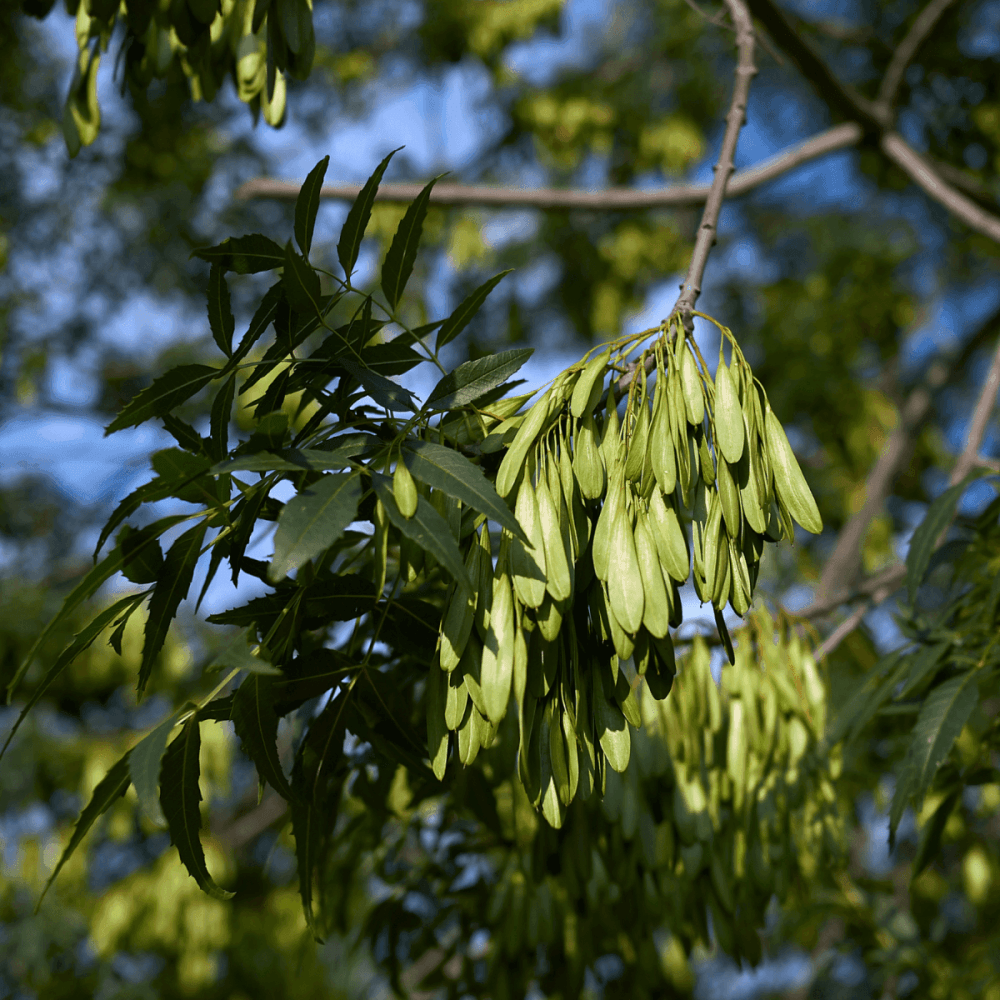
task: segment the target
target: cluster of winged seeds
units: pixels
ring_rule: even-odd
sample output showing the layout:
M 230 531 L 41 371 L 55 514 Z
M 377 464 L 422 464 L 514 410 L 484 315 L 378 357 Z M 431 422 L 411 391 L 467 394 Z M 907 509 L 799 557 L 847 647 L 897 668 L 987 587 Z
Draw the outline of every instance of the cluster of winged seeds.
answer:
M 521 537 L 501 528 L 496 560 L 488 522 L 466 540 L 466 570 L 475 590 L 456 588 L 443 617 L 439 648 L 440 671 L 431 671 L 429 734 L 434 770 L 443 775 L 451 731 L 457 732 L 458 757 L 466 765 L 491 741 L 513 695 L 519 711 L 521 778 L 533 801 L 556 827 L 576 794 L 606 785 L 606 764 L 620 773 L 628 765 L 630 728 L 642 722 L 628 667 L 643 678 L 654 699 L 666 698 L 676 670 L 670 628 L 682 624 L 679 588 L 690 576 L 700 600 L 711 603 L 731 662 L 734 653 L 721 613 L 727 602 L 740 617 L 750 608 L 764 542 L 794 537 L 793 519 L 813 533 L 821 530 L 820 516 L 782 428 L 728 328 L 719 328 L 732 347 L 731 365 L 721 357 L 713 380 L 692 338 L 678 322 L 639 357 L 621 418 L 613 397 L 600 416 L 607 375 L 621 373 L 628 346 L 613 359 L 611 348 L 561 373 L 527 412 L 504 419 L 490 438 L 507 446 L 496 474 L 496 491 L 505 498 L 523 532 Z M 410 493 L 397 475 L 397 493 Z

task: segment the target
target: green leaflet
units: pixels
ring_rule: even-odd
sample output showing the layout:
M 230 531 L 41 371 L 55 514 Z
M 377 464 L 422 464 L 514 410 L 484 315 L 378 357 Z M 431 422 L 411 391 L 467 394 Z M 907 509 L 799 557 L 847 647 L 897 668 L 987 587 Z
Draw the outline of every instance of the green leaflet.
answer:
M 985 470 L 976 469 L 971 471 L 962 481 L 946 490 L 931 503 L 923 519 L 912 535 L 906 559 L 908 596 L 912 604 L 915 600 L 918 589 L 927 571 L 937 538 L 951 520 L 958 503 L 969 483 L 983 475 Z
M 286 799 L 291 799 L 291 789 L 282 769 L 276 746 L 278 718 L 274 705 L 274 683 L 270 677 L 257 675 L 247 676 L 233 696 L 231 715 L 235 730 L 245 754 L 254 762 L 261 780 L 265 780 Z
M 501 352 L 463 363 L 451 372 L 442 377 L 428 397 L 425 408 L 430 411 L 441 411 L 455 409 L 469 404 L 504 383 L 517 372 L 534 352 L 530 347 Z
M 206 530 L 206 523 L 201 521 L 182 535 L 175 541 L 166 555 L 160 577 L 150 598 L 149 613 L 144 632 L 144 645 L 137 686 L 137 692 L 140 697 L 144 691 L 155 659 L 163 646 L 169 626 L 175 615 L 180 602 L 187 594 L 200 553 Z
M 359 473 L 329 473 L 286 504 L 279 518 L 269 576 L 272 582 L 277 582 L 333 544 L 351 522 L 355 520 L 362 490 Z
M 27 656 L 15 673 L 7 688 L 7 703 L 9 704 L 16 687 L 33 662 L 38 650 L 57 625 L 68 617 L 85 600 L 94 595 L 102 584 L 122 568 L 125 556 L 120 547 L 116 547 L 108 556 L 94 567 L 74 589 L 65 600 L 61 608 L 32 646 Z M 171 527 L 187 519 L 187 515 L 174 515 L 160 519 L 147 529 L 150 533 L 147 543 L 152 544 L 153 540 Z M 138 553 L 132 552 L 133 557 Z
M 288 303 L 295 312 L 311 316 L 322 312 L 320 303 L 321 295 L 321 288 L 319 275 L 303 257 L 294 250 L 291 240 L 286 242 L 283 282 Z
M 906 804 L 912 799 L 920 807 L 938 769 L 948 755 L 957 738 L 979 700 L 978 671 L 972 670 L 942 683 L 930 693 L 925 701 L 917 720 L 900 779 L 897 784 L 890 810 L 890 838 L 894 841 L 895 831 Z
M 159 799 L 160 774 L 163 755 L 180 713 L 177 710 L 150 732 L 131 749 L 129 760 L 129 773 L 142 809 L 150 820 L 162 826 L 165 822 Z
M 423 188 L 418 196 L 408 207 L 398 227 L 384 261 L 381 276 L 381 287 L 392 310 L 396 307 L 412 271 L 422 230 L 423 222 L 426 216 L 431 191 L 438 178 L 434 178 Z
M 337 249 L 338 258 L 348 280 L 350 279 L 370 217 L 377 190 L 383 175 L 394 153 L 398 151 L 400 147 L 388 154 L 382 161 L 362 188 L 352 205 L 342 229 Z
M 257 273 L 263 271 L 271 270 L 284 266 L 285 256 L 283 249 L 271 239 L 260 234 L 251 234 L 241 237 L 231 237 L 214 247 L 194 249 L 190 256 L 199 258 L 213 264 L 217 264 L 224 272 L 231 270 L 239 274 Z
M 77 821 L 71 838 L 47 882 L 36 906 L 36 914 L 45 895 L 58 875 L 61 869 L 73 854 L 93 825 L 127 790 L 130 784 L 129 751 L 118 761 L 112 767 L 96 787 L 87 806 L 83 809 Z
M 232 898 L 233 893 L 222 889 L 215 883 L 208 871 L 199 835 L 201 826 L 200 803 L 202 798 L 199 786 L 200 772 L 200 725 L 197 716 L 193 714 L 163 754 L 161 772 L 160 802 L 170 833 L 171 842 L 177 847 L 182 862 L 203 891 L 214 898 L 222 900 Z
M 424 551 L 433 556 L 438 562 L 456 581 L 460 588 L 468 592 L 472 586 L 465 571 L 464 562 L 457 544 L 447 523 L 424 496 L 419 497 L 417 509 L 413 517 L 407 518 L 402 515 L 391 490 L 389 477 L 372 472 L 372 480 L 378 497 L 382 502 L 391 523 Z
M 814 534 L 822 532 L 822 521 L 813 496 L 806 482 L 783 429 L 769 406 L 765 410 L 765 437 L 768 456 L 773 472 L 775 490 L 781 503 L 802 527 Z
M 316 217 L 318 210 L 322 185 L 329 163 L 329 154 L 317 163 L 308 175 L 301 188 L 295 206 L 294 229 L 296 240 L 303 255 L 308 256 L 310 252 Z
M 498 495 L 479 467 L 457 451 L 431 442 L 414 440 L 406 442 L 407 464 L 412 474 L 421 481 L 487 516 L 517 537 L 527 541 L 519 523 Z
M 150 386 L 140 391 L 120 412 L 105 430 L 105 436 L 126 428 L 139 425 L 149 419 L 167 414 L 222 374 L 224 370 L 198 364 L 177 366 L 154 380 Z
M 339 364 L 357 380 L 366 392 L 379 406 L 392 411 L 406 411 L 415 412 L 417 408 L 417 401 L 411 392 L 395 382 L 363 366 L 347 356 L 340 358 Z
M 100 634 L 113 622 L 121 616 L 122 624 L 136 610 L 149 594 L 147 590 L 137 594 L 129 595 L 103 611 L 74 637 L 73 641 L 59 656 L 33 691 L 14 724 L 0 752 L 1 758 L 30 710 L 38 703 L 52 684 L 80 653 L 87 649 Z
M 493 289 L 512 269 L 508 269 L 490 278 L 465 298 L 440 327 L 436 341 L 437 351 L 456 338 L 465 328 L 481 307 L 487 297 Z M 515 352 L 500 352 L 504 354 L 509 354 Z
M 235 327 L 235 320 L 231 309 L 229 289 L 223 269 L 217 264 L 212 264 L 210 271 L 208 294 L 208 315 L 213 338 L 220 349 L 228 357 L 232 355 L 232 343 Z

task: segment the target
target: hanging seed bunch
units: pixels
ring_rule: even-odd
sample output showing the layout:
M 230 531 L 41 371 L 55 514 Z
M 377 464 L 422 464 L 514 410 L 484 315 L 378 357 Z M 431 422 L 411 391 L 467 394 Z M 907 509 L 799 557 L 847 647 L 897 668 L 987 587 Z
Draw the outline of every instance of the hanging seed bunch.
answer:
M 783 430 L 730 331 L 721 325 L 720 361 L 713 381 L 697 347 L 678 322 L 638 357 L 639 366 L 654 358 L 654 378 L 632 381 L 621 421 L 614 402 L 598 415 L 607 376 L 621 371 L 635 342 L 628 340 L 613 359 L 611 348 L 559 375 L 531 409 L 502 421 L 484 443 L 507 448 L 496 474 L 496 492 L 505 499 L 521 529 L 520 536 L 502 528 L 496 564 L 487 522 L 466 541 L 466 571 L 475 593 L 456 588 L 443 616 L 439 648 L 440 672 L 432 671 L 429 732 L 434 770 L 444 773 L 450 731 L 457 732 L 458 758 L 467 765 L 492 740 L 513 693 L 519 712 L 521 778 L 533 802 L 556 827 L 575 794 L 606 786 L 606 765 L 623 772 L 629 760 L 630 728 L 641 725 L 639 706 L 622 666 L 630 662 L 654 698 L 666 698 L 676 669 L 669 628 L 682 624 L 679 586 L 691 578 L 701 601 L 711 602 L 731 662 L 735 656 L 721 613 L 727 602 L 740 617 L 750 608 L 764 542 L 794 537 L 793 519 L 812 532 L 821 531 L 820 515 Z M 725 364 L 722 345 L 732 343 L 732 362 Z

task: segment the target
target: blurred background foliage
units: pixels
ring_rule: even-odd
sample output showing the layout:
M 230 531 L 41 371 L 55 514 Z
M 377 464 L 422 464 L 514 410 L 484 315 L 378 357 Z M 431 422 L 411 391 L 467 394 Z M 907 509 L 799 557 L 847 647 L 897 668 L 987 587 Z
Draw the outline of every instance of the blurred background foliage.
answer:
M 205 357 L 211 342 L 202 304 L 208 272 L 189 250 L 237 232 L 289 230 L 291 204 L 233 200 L 239 183 L 262 174 L 299 177 L 328 150 L 344 181 L 360 181 L 389 149 L 406 142 L 386 180 L 423 179 L 450 169 L 449 180 L 512 186 L 651 186 L 710 177 L 731 82 L 731 35 L 682 0 L 315 1 L 312 73 L 289 76 L 283 129 L 272 131 L 221 77 L 214 101 L 199 100 L 178 61 L 156 80 L 130 72 L 119 24 L 99 67 L 100 133 L 70 161 L 63 136 L 63 109 L 77 63 L 76 21 L 58 4 L 0 5 L 0 657 L 4 683 L 82 570 L 109 509 L 143 478 L 147 454 L 171 439 L 137 431 L 109 449 L 99 428 L 159 370 Z M 488 841 L 496 799 L 469 779 L 465 807 L 431 808 L 394 773 L 361 756 L 342 849 L 327 875 L 341 923 L 317 949 L 300 914 L 291 839 L 274 800 L 257 801 L 256 775 L 226 723 L 202 730 L 210 867 L 237 896 L 225 905 L 201 895 L 131 792 L 110 812 L 32 914 L 74 816 L 113 760 L 196 690 L 213 636 L 189 614 L 186 632 L 163 650 L 158 692 L 137 707 L 133 691 L 136 619 L 119 654 L 94 645 L 46 696 L 0 766 L 0 997 L 226 997 L 432 996 L 436 984 L 474 983 L 491 942 L 481 923 L 502 920 L 506 903 L 489 903 L 523 878 Z M 802 607 L 840 528 L 865 499 L 865 480 L 912 392 L 936 360 L 949 366 L 907 467 L 864 541 L 864 569 L 872 572 L 898 556 L 955 459 L 998 327 L 997 245 L 950 220 L 868 141 L 813 163 L 726 206 L 701 305 L 731 325 L 793 439 L 823 513 L 825 534 L 766 561 L 759 585 L 773 601 Z M 845 863 L 772 908 L 762 969 L 741 971 L 719 951 L 687 954 L 680 935 L 655 938 L 641 908 L 615 908 L 616 928 L 596 941 L 584 982 L 593 995 L 673 995 L 922 996 L 1000 1000 L 1000 794 L 994 698 L 962 730 L 956 758 L 988 759 L 986 780 L 964 788 L 942 830 L 942 856 L 910 882 L 919 839 L 942 796 L 903 817 L 894 851 L 886 849 L 887 815 L 903 741 L 888 717 L 852 746 L 835 787 L 850 846 Z M 699 214 L 691 209 L 634 213 L 431 208 L 412 290 L 417 323 L 440 317 L 491 273 L 516 267 L 454 349 L 454 362 L 525 342 L 558 368 L 604 337 L 659 321 L 671 307 Z M 996 213 L 1000 179 L 1000 3 L 954 3 L 904 75 L 897 125 L 909 141 L 940 163 L 947 179 Z M 784 7 L 843 80 L 871 96 L 919 2 L 832 1 Z M 758 49 L 759 69 L 736 164 L 745 167 L 837 120 L 786 58 Z M 830 658 L 827 673 L 834 713 L 886 651 L 906 639 L 888 605 L 870 613 Z M 380 204 L 360 266 L 368 282 L 404 208 Z M 559 996 L 563 941 L 538 948 L 536 995 Z M 324 205 L 317 228 L 318 263 L 327 258 L 346 206 Z M 238 324 L 263 286 L 251 275 L 231 282 Z M 565 877 L 545 846 L 533 848 L 543 886 Z M 441 908 L 453 907 L 458 936 L 440 940 Z M 983 485 L 962 506 L 971 517 L 993 496 Z M 90 616 L 52 637 L 50 658 Z M 15 721 L 18 703 L 0 710 L 4 731 Z M 983 452 L 1000 452 L 995 420 Z

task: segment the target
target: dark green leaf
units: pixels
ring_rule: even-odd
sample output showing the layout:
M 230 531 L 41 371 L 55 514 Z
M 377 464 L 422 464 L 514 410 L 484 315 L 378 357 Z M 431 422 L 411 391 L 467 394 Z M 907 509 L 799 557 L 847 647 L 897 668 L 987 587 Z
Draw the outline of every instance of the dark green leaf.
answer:
M 197 249 L 191 253 L 191 257 L 197 257 L 214 264 L 218 264 L 223 271 L 231 270 L 239 274 L 256 273 L 282 267 L 285 262 L 285 256 L 281 247 L 272 240 L 260 234 L 251 234 L 241 237 L 230 237 L 217 246 Z
M 378 405 L 390 410 L 415 412 L 418 404 L 412 393 L 400 385 L 364 367 L 346 356 L 341 359 L 340 363 L 361 385 L 364 390 Z
M 363 349 L 361 357 L 366 366 L 377 373 L 386 376 L 400 375 L 427 361 L 427 357 L 421 356 L 410 347 L 395 340 L 389 343 L 376 345 Z
M 208 315 L 213 338 L 220 349 L 228 356 L 232 356 L 232 343 L 235 327 L 235 321 L 231 308 L 229 289 L 224 270 L 215 262 L 211 267 L 208 292 Z
M 423 223 L 426 216 L 430 193 L 438 178 L 434 178 L 423 189 L 406 211 L 399 224 L 383 264 L 381 279 L 381 287 L 392 309 L 396 307 L 412 271 L 422 230 Z
M 140 605 L 147 595 L 148 590 L 123 598 L 99 614 L 85 627 L 75 635 L 74 639 L 59 656 L 33 691 L 13 726 L 0 752 L 1 758 L 29 712 L 41 699 L 60 674 L 67 668 L 80 653 L 87 649 L 104 630 L 122 614 L 127 617 Z
M 922 682 L 934 673 L 945 654 L 951 646 L 949 642 L 921 646 L 909 661 L 910 665 L 909 671 L 905 685 L 896 697 L 901 700 L 919 688 Z
M 178 538 L 173 544 L 165 557 L 163 569 L 150 601 L 148 618 L 146 623 L 144 644 L 137 689 L 137 693 L 140 697 L 144 691 L 155 659 L 162 648 L 171 622 L 181 601 L 187 594 L 199 556 L 206 529 L 205 522 L 201 521 Z
M 227 365 L 227 370 L 243 359 L 256 342 L 273 322 L 279 306 L 284 299 L 284 289 L 283 282 L 279 281 L 266 292 L 252 319 L 246 334 L 242 338 L 238 348 L 229 365 Z
M 940 849 L 942 834 L 949 818 L 960 797 L 961 791 L 957 790 L 945 797 L 921 831 L 917 853 L 913 863 L 911 878 L 916 878 L 936 856 Z
M 47 882 L 39 900 L 38 906 L 64 865 L 70 858 L 98 818 L 106 812 L 117 799 L 124 795 L 130 785 L 129 762 L 130 751 L 117 761 L 95 788 L 90 801 L 80 814 L 69 842 Z
M 307 177 L 301 188 L 296 201 L 294 227 L 296 239 L 303 254 L 307 257 L 310 253 L 316 216 L 318 210 L 322 185 L 329 163 L 330 156 L 326 156 L 316 164 Z
M 269 677 L 251 675 L 246 678 L 234 694 L 232 706 L 232 721 L 245 754 L 254 762 L 261 780 L 265 780 L 286 799 L 291 799 L 291 790 L 280 764 L 276 743 L 278 720 L 274 707 L 273 682 Z
M 197 364 L 178 366 L 153 381 L 149 387 L 140 391 L 122 410 L 105 431 L 105 436 L 126 428 L 138 425 L 151 418 L 161 416 L 187 400 L 221 374 L 223 370 Z
M 448 524 L 424 496 L 419 496 L 417 509 L 413 517 L 405 518 L 395 502 L 391 478 L 374 472 L 372 478 L 378 496 L 385 507 L 388 516 L 393 525 L 422 549 L 435 557 L 440 564 L 456 581 L 465 592 L 471 592 L 472 587 L 467 575 L 461 553 Z
M 349 467 L 351 458 L 365 454 L 379 444 L 379 440 L 372 435 L 359 433 L 346 435 L 332 440 L 336 447 L 329 448 L 291 449 L 241 456 L 219 464 L 211 470 L 216 473 L 242 471 L 262 473 L 278 471 L 322 471 Z
M 984 474 L 984 470 L 974 469 L 961 482 L 949 488 L 931 503 L 922 522 L 914 531 L 906 558 L 907 572 L 907 587 L 911 605 L 915 600 L 918 589 L 924 578 L 937 538 L 951 520 L 954 514 L 956 506 L 969 483 Z
M 159 790 L 161 763 L 171 734 L 180 715 L 179 711 L 172 714 L 158 725 L 133 747 L 130 755 L 129 770 L 131 781 L 136 790 L 140 805 L 150 820 L 162 826 L 165 822 L 159 799 Z
M 190 503 L 198 503 L 213 507 L 220 503 L 219 487 L 220 483 L 206 474 L 210 470 L 211 461 L 207 456 L 195 455 L 177 448 L 169 448 L 156 452 L 151 459 L 151 464 L 159 479 L 153 481 L 164 488 L 169 495 Z
M 301 897 L 307 922 L 315 937 L 320 938 L 313 910 L 313 880 L 320 857 L 335 823 L 340 794 L 340 786 L 329 787 L 331 779 L 342 777 L 346 769 L 343 753 L 344 730 L 343 709 L 352 692 L 348 690 L 331 698 L 326 707 L 311 724 L 303 740 L 293 767 L 291 810 L 293 835 L 295 839 Z
M 277 582 L 331 545 L 356 518 L 362 490 L 359 473 L 334 473 L 326 475 L 287 503 L 279 519 L 269 575 L 273 582 Z
M 255 486 L 239 500 L 232 510 L 233 522 L 229 555 L 233 585 L 237 585 L 241 566 L 247 544 L 258 521 L 259 514 L 266 500 L 270 484 L 265 480 Z
M 211 657 L 209 669 L 220 669 L 225 668 L 246 671 L 252 674 L 267 676 L 282 676 L 282 671 L 264 658 L 264 649 L 259 650 L 261 655 L 255 655 L 248 646 L 248 639 L 252 641 L 246 629 L 239 633 L 225 646 Z
M 455 409 L 471 402 L 503 383 L 520 368 L 533 353 L 533 349 L 525 348 L 506 351 L 464 363 L 440 380 L 428 398 L 427 407 L 432 410 L 442 410 Z
M 287 298 L 290 305 L 295 312 L 307 315 L 317 315 L 320 310 L 321 287 L 319 275 L 305 259 L 293 249 L 291 239 L 286 243 L 285 256 L 284 284 Z
M 117 542 L 123 553 L 122 572 L 132 583 L 155 583 L 162 569 L 163 555 L 160 545 L 156 537 L 150 537 L 150 528 L 136 529 L 126 525 L 119 534 Z
M 203 891 L 214 898 L 222 900 L 231 899 L 234 894 L 220 888 L 214 881 L 208 871 L 199 835 L 201 826 L 200 803 L 202 798 L 199 786 L 200 772 L 200 724 L 197 716 L 192 716 L 184 725 L 180 733 L 167 748 L 162 759 L 160 801 L 167 823 L 172 843 L 177 847 L 182 862 Z
M 161 416 L 164 427 L 175 439 L 183 449 L 195 455 L 203 453 L 205 442 L 192 426 L 172 413 L 166 413 Z
M 352 206 L 342 229 L 337 249 L 338 257 L 347 278 L 351 276 L 370 217 L 377 190 L 383 175 L 392 157 L 402 147 L 398 147 L 385 157 L 362 188 Z
M 235 376 L 231 375 L 223 384 L 217 393 L 213 401 L 210 414 L 210 431 L 213 457 L 218 461 L 222 460 L 228 452 L 228 431 L 232 413 L 232 408 L 235 396 Z
M 513 269 L 509 269 L 490 278 L 467 296 L 444 322 L 437 337 L 436 346 L 438 350 L 457 337 L 465 328 L 481 307 L 487 297 L 493 289 Z
M 92 569 L 67 597 L 59 611 L 38 637 L 7 687 L 7 703 L 9 703 L 16 687 L 33 662 L 38 650 L 51 633 L 53 629 L 71 615 L 82 602 L 93 596 L 103 584 L 122 568 L 124 556 L 120 548 L 116 547 L 109 555 Z M 174 515 L 160 519 L 150 528 L 151 532 L 150 538 L 155 538 L 176 524 L 186 519 L 186 515 Z
M 506 504 L 500 499 L 491 483 L 485 477 L 481 469 L 455 450 L 427 441 L 410 440 L 406 442 L 406 464 L 415 478 L 484 514 L 527 543 L 528 539 Z
M 210 585 L 215 577 L 223 559 L 229 554 L 230 536 L 226 535 L 219 535 L 211 545 L 209 566 L 195 605 L 195 613 L 197 613 Z
M 975 670 L 965 674 L 952 678 L 936 688 L 928 695 L 915 725 L 908 755 L 914 774 L 914 793 L 919 807 L 939 767 L 948 754 L 979 699 L 978 676 Z
M 888 699 L 892 697 L 896 687 L 905 676 L 909 665 L 908 661 L 900 662 L 903 654 L 897 650 L 885 657 L 876 664 L 864 682 L 840 710 L 826 737 L 826 745 L 833 746 L 846 738 L 847 743 L 852 742 Z

